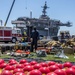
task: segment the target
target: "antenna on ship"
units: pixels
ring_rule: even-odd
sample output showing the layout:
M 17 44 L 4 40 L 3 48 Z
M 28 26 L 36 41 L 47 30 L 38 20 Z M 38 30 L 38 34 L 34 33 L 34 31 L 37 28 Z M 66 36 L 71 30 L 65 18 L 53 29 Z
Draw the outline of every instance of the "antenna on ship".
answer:
M 46 13 L 47 8 L 50 8 L 47 6 L 47 2 L 45 0 L 45 4 L 46 5 L 42 6 L 43 10 L 42 12 L 44 16 L 45 14 L 46 16 L 47 11 Z
M 27 9 L 27 0 L 26 1 L 26 5 L 25 9 Z

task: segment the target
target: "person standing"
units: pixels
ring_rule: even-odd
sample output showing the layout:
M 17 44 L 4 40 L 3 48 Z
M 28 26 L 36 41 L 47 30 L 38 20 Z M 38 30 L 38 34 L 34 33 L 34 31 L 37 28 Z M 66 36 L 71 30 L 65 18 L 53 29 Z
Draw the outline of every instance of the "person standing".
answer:
M 30 51 L 33 52 L 33 46 L 35 46 L 35 52 L 37 48 L 37 42 L 39 39 L 39 33 L 36 29 L 36 27 L 35 27 L 32 32 L 31 35 L 31 47 Z

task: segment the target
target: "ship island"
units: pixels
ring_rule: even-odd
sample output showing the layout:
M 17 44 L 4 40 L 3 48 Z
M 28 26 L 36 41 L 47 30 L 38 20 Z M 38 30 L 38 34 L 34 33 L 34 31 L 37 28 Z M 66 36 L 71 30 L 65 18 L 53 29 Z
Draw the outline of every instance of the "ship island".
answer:
M 36 27 L 40 35 L 40 36 L 44 36 L 49 37 L 47 36 L 52 37 L 57 37 L 60 27 L 60 26 L 64 26 L 71 27 L 72 26 L 70 22 L 63 23 L 59 20 L 52 19 L 47 15 L 47 11 L 46 11 L 49 7 L 48 8 L 46 0 L 44 6 L 42 6 L 43 10 L 42 11 L 42 16 L 41 14 L 39 18 L 32 18 L 32 12 L 30 12 L 30 17 L 24 17 L 26 16 L 22 17 L 18 17 L 16 20 L 12 20 L 11 22 L 14 26 L 15 25 L 16 28 L 20 28 L 22 32 L 22 35 L 24 31 L 26 31 L 28 36 L 30 36 L 31 32 L 33 27 Z

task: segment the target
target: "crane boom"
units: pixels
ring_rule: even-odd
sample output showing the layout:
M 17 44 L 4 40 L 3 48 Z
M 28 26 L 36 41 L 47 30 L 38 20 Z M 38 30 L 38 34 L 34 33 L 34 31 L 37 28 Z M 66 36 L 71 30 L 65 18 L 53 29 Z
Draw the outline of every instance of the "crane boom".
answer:
M 6 19 L 4 26 L 6 26 L 7 23 L 10 15 L 15 2 L 15 0 L 13 0 L 10 10 Z

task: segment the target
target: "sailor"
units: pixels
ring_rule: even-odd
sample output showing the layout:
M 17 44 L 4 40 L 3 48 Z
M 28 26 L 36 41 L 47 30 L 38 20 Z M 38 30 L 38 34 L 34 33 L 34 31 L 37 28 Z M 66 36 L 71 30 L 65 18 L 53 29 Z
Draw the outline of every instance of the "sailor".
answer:
M 35 52 L 37 48 L 37 42 L 39 39 L 39 33 L 36 29 L 36 28 L 35 26 L 31 34 L 31 47 L 30 51 L 33 52 L 33 45 L 35 48 Z

